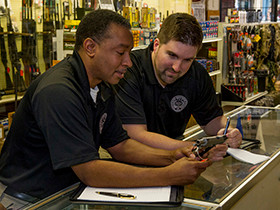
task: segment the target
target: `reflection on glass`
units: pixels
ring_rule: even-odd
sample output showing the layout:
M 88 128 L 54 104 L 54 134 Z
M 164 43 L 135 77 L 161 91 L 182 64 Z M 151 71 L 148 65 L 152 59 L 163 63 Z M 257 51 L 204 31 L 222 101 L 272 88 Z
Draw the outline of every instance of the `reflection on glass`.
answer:
M 249 174 L 261 164 L 255 165 L 241 162 L 228 155 L 223 161 L 213 163 L 197 180 L 194 184 L 185 186 L 185 197 L 188 198 L 206 201 L 210 202 L 219 203 L 247 177 L 251 175 Z M 280 148 L 279 133 L 280 135 L 280 110 L 265 108 L 254 108 L 246 107 L 238 113 L 231 115 L 231 126 L 236 128 L 237 122 L 237 118 L 241 123 L 244 137 L 250 141 L 244 141 L 240 148 L 245 148 L 253 153 L 269 155 L 270 156 Z M 257 144 L 249 140 L 255 140 L 259 140 L 260 144 Z M 197 137 L 197 138 L 201 138 L 201 131 Z

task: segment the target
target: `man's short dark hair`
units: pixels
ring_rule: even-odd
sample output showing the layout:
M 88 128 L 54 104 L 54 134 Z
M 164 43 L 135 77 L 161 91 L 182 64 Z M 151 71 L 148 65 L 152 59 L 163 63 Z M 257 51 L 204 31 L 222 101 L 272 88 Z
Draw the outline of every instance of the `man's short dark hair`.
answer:
M 200 48 L 202 44 L 203 36 L 202 29 L 199 23 L 194 16 L 191 15 L 186 13 L 176 13 L 169 15 L 164 21 L 157 36 L 162 44 L 166 44 L 167 43 L 171 40 L 178 41 L 191 46 L 195 46 L 199 48 Z
M 87 38 L 92 38 L 94 41 L 99 42 L 107 38 L 109 38 L 109 33 L 107 33 L 110 26 L 113 23 L 117 24 L 130 30 L 131 28 L 129 21 L 119 14 L 113 11 L 104 9 L 100 9 L 91 12 L 84 16 L 81 21 L 78 27 L 76 34 L 75 50 L 79 50 L 83 43 L 83 41 Z

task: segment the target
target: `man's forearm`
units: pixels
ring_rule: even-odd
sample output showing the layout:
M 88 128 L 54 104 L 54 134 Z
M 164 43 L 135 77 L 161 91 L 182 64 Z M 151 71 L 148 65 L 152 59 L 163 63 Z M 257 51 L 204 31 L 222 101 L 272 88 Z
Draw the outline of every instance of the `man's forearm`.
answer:
M 210 136 L 217 135 L 217 133 L 220 129 L 225 127 L 226 123 L 227 120 L 225 116 L 219 116 L 221 117 L 217 117 L 212 120 L 205 126 L 201 126 L 201 127 L 205 132 L 208 135 L 212 135 Z
M 138 167 L 118 162 L 102 160 L 94 160 L 71 167 L 80 180 L 87 185 L 98 187 L 135 187 L 156 186 L 179 185 L 191 184 L 200 174 L 203 171 L 211 164 L 211 161 L 202 162 L 189 158 L 191 152 L 188 148 L 184 148 L 173 151 L 154 148 L 141 143 L 135 140 L 128 139 L 114 146 L 107 149 L 116 160 L 127 163 L 131 163 L 145 165 L 154 165 L 159 167 L 154 168 L 146 167 Z
M 89 186 L 98 187 L 133 187 L 156 186 L 163 186 L 170 185 L 167 176 L 165 172 L 164 173 L 165 168 L 156 168 L 138 167 L 121 163 L 111 161 L 95 160 L 87 163 L 82 164 L 72 167 L 74 171 L 82 182 Z
M 160 149 L 151 147 L 142 143 L 137 141 L 138 140 L 127 139 L 129 140 L 124 141 L 113 147 L 107 149 L 112 156 L 114 158 L 119 161 L 128 162 L 128 163 L 145 165 L 154 166 L 164 166 L 169 165 L 174 162 L 176 161 L 176 159 L 174 155 L 174 151 Z
M 156 148 L 164 149 L 169 150 L 173 150 L 184 147 L 190 146 L 194 143 L 185 141 L 177 140 L 170 138 L 164 135 L 153 132 L 149 132 L 145 126 L 137 125 L 124 125 L 124 127 L 128 132 L 128 134 L 131 138 L 136 140 L 142 143 L 150 146 Z
M 185 157 L 183 157 L 175 162 L 167 166 L 163 167 L 158 167 L 154 168 L 148 167 L 139 167 L 117 162 L 102 160 L 94 160 L 71 167 L 80 180 L 84 183 L 89 186 L 98 187 L 138 187 L 157 186 L 180 185 L 184 185 L 193 183 L 197 178 L 211 163 L 211 161 L 205 161 L 203 162 L 192 159 Z
M 146 132 L 141 134 L 141 141 L 139 137 L 139 140 L 137 139 L 139 141 L 150 146 L 157 148 L 169 150 L 173 150 L 184 147 L 190 146 L 194 143 L 192 142 L 185 141 L 173 139 L 161 134 L 156 133 L 147 131 Z

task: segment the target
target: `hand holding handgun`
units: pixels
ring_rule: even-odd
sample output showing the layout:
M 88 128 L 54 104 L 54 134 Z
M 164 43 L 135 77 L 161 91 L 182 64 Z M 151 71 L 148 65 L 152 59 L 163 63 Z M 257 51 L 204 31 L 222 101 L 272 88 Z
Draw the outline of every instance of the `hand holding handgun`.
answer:
M 194 146 L 192 150 L 194 154 L 202 160 L 203 160 L 202 156 L 212 148 L 218 144 L 220 144 L 224 143 L 227 138 L 226 135 L 220 135 L 222 136 L 218 136 L 204 137 L 200 139 L 196 140 L 195 144 L 192 146 Z

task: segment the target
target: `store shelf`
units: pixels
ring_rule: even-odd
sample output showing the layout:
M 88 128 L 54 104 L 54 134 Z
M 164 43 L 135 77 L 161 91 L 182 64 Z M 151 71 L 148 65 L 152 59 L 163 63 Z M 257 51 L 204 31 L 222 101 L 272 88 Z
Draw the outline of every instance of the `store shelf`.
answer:
M 73 54 L 73 50 L 64 50 L 63 53 L 64 57 L 66 57 Z
M 15 95 L 13 94 L 11 95 L 6 95 L 2 96 L 1 101 L 0 99 L 0 104 L 4 104 L 14 102 L 15 100 Z M 17 96 L 17 100 L 21 100 L 23 96 L 24 95 L 20 96 Z
M 222 101 L 222 107 L 225 106 L 229 105 L 234 106 L 241 106 L 249 103 L 261 97 L 266 95 L 269 92 L 265 91 L 264 92 L 260 92 L 252 96 L 247 98 L 244 102 L 228 101 Z
M 221 92 L 221 88 L 220 87 L 222 83 L 222 70 L 223 66 L 222 57 L 222 42 L 223 38 L 221 37 L 214 37 L 216 38 L 211 38 L 203 39 L 203 41 L 202 43 L 206 45 L 204 46 L 209 46 L 209 43 L 215 43 L 216 41 L 217 47 L 217 58 L 218 66 L 217 70 L 213 71 L 214 72 L 209 72 L 209 74 L 211 77 L 216 76 L 215 82 L 216 84 L 216 92 Z
M 203 39 L 203 43 L 209 43 L 213 42 L 222 41 L 222 38 L 216 37 L 217 38 L 213 38 Z
M 209 75 L 212 76 L 218 75 L 221 74 L 221 70 L 215 70 L 217 71 L 210 72 Z
M 203 39 L 203 42 L 201 43 L 210 43 L 215 42 L 222 41 L 222 38 L 216 37 L 217 38 L 213 38 Z M 141 46 L 134 47 L 133 50 L 139 49 L 143 49 L 147 47 L 149 45 L 139 45 Z
M 141 49 L 145 49 L 145 48 L 149 46 L 147 45 L 138 45 L 140 46 L 133 47 L 132 51 L 135 50 Z

